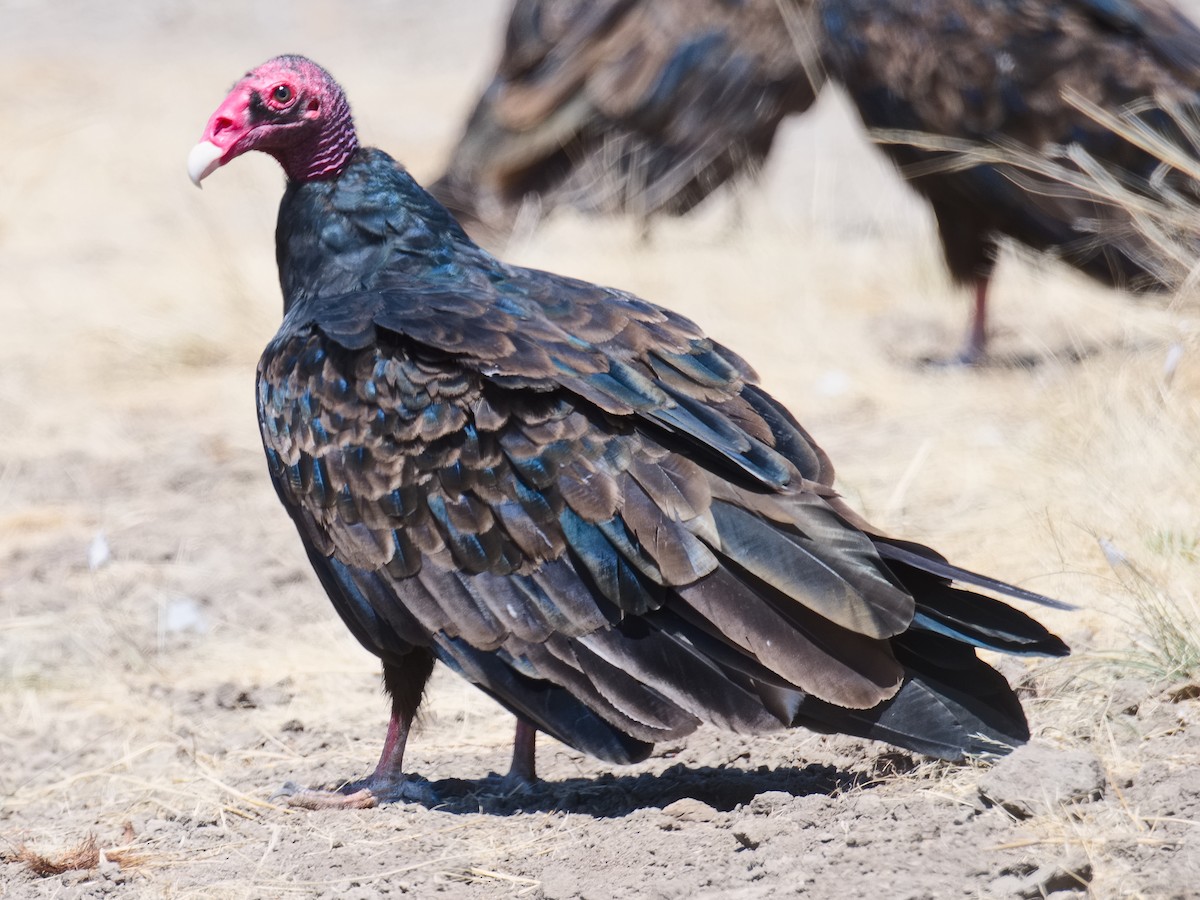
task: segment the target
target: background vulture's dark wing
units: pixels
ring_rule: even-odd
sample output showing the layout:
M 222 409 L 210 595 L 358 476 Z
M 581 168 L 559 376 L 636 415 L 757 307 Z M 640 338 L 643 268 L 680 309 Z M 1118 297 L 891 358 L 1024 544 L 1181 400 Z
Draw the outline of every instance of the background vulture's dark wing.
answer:
M 396 273 L 383 275 L 376 291 L 295 303 L 260 364 L 259 405 L 271 474 L 342 617 L 363 644 L 385 659 L 422 645 L 513 710 L 569 744 L 615 762 L 641 758 L 655 741 L 688 733 L 702 720 L 745 733 L 816 720 L 837 708 L 832 728 L 899 740 L 915 706 L 903 698 L 927 693 L 919 654 L 893 642 L 918 611 L 904 582 L 878 555 L 875 540 L 839 513 L 828 460 L 784 410 L 756 386 L 746 365 L 683 319 L 626 294 L 544 273 L 503 268 L 441 295 Z M 943 619 L 930 618 L 930 639 L 956 648 L 925 663 L 925 670 L 974 658 L 973 646 L 1019 642 L 1053 653 L 1065 648 L 1033 621 L 1004 605 L 986 627 L 975 627 L 971 593 L 960 603 L 947 593 Z M 920 746 L 955 746 L 940 755 L 957 756 L 972 748 L 923 714 Z M 895 568 L 950 591 L 948 578 L 924 572 L 917 552 Z M 853 722 L 843 711 L 876 707 L 891 697 L 892 723 L 879 725 L 883 711 Z M 1024 737 L 1024 718 L 1005 707 L 1009 743 Z
M 940 0 L 919 3 L 867 0 L 826 0 L 821 5 L 824 57 L 830 77 L 846 85 L 867 128 L 899 131 L 974 144 L 1040 150 L 1077 143 L 1098 160 L 1144 178 L 1160 163 L 1070 105 L 1064 93 L 1073 92 L 1105 109 L 1117 111 L 1139 102 L 1141 116 L 1159 130 L 1182 138 L 1177 127 L 1157 103 L 1196 108 L 1200 83 L 1200 31 L 1171 5 L 1155 0 Z M 1010 236 L 1035 249 L 1056 251 L 1077 268 L 1107 283 L 1135 287 L 1154 286 L 1123 211 L 1101 206 L 1059 184 L 999 165 L 961 166 L 956 152 L 938 152 L 905 144 L 903 138 L 884 147 L 915 187 L 929 199 L 937 217 L 950 269 L 963 282 L 990 271 L 996 233 Z
M 1128 35 L 1147 44 L 1166 62 L 1181 72 L 1200 70 L 1200 28 L 1168 0 L 1078 0 L 1079 6 L 1092 14 L 1096 20 L 1115 32 Z
M 806 109 L 814 99 L 815 49 L 807 3 L 791 5 L 768 0 L 516 0 L 508 25 L 504 49 L 496 74 L 475 107 L 443 177 L 430 190 L 463 220 L 506 229 L 526 196 L 536 196 L 546 208 L 565 203 L 593 212 L 684 213 L 732 176 L 764 159 L 782 117 Z

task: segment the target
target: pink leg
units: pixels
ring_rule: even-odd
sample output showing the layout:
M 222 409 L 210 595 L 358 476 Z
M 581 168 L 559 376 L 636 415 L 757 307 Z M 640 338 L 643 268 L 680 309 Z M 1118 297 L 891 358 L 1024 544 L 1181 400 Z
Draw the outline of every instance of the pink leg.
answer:
M 404 801 L 431 802 L 435 799 L 433 790 L 427 782 L 410 778 L 403 771 L 404 750 L 412 719 L 403 719 L 394 714 L 389 721 L 388 731 L 380 757 L 374 772 L 366 778 L 351 782 L 335 790 L 302 787 L 292 782 L 286 783 L 274 797 L 282 799 L 290 806 L 312 809 L 340 809 L 371 808 L 384 803 Z
M 437 798 L 428 782 L 406 775 L 403 768 L 404 752 L 411 725 L 433 664 L 432 656 L 414 653 L 403 659 L 404 665 L 384 666 L 385 687 L 393 698 L 392 711 L 385 740 L 378 763 L 370 776 L 344 785 L 334 790 L 302 787 L 291 782 L 286 783 L 274 797 L 283 798 L 288 805 L 311 809 L 350 808 L 369 808 L 383 803 L 403 801 L 432 802 Z
M 512 786 L 533 784 L 537 780 L 536 771 L 536 727 L 523 718 L 517 716 L 512 763 L 509 772 L 504 781 Z
M 390 719 L 384 744 L 376 768 L 368 780 L 374 782 L 388 782 L 403 779 L 403 756 L 410 727 L 410 723 L 393 714 Z
M 959 362 L 969 365 L 981 361 L 986 354 L 987 336 L 986 306 L 989 281 L 988 276 L 978 276 L 975 281 L 974 302 L 966 344 L 960 354 Z

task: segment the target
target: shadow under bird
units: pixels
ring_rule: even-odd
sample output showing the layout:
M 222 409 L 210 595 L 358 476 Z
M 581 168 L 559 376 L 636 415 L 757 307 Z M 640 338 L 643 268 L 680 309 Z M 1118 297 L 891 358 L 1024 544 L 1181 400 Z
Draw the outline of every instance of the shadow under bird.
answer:
M 1067 91 L 1112 113 L 1133 108 L 1147 125 L 1182 141 L 1170 110 L 1200 113 L 1200 30 L 1166 0 L 767 0 L 730 3 L 725 0 L 516 0 L 498 69 L 469 119 L 444 175 L 430 189 L 454 210 L 497 231 L 511 224 L 521 203 L 536 201 L 545 211 L 562 204 L 600 213 L 683 213 L 740 171 L 761 163 L 784 116 L 806 110 L 825 79 L 845 87 L 862 121 L 910 184 L 932 207 L 949 272 L 956 283 L 974 290 L 974 305 L 960 362 L 980 362 L 987 352 L 987 289 L 1002 238 L 1052 254 L 1103 284 L 1135 290 L 1162 289 L 1149 247 L 1121 209 L 1095 202 L 1050 179 L 998 163 L 964 161 L 972 148 L 1053 152 L 1075 144 L 1102 164 L 1145 180 L 1159 171 L 1161 160 L 1108 130 L 1067 99 Z M 599 161 L 617 175 L 596 176 Z
M 657 741 L 677 739 L 706 722 L 747 735 L 795 727 L 863 736 L 945 759 L 1005 751 L 1029 738 L 1021 704 L 1003 677 L 976 657 L 976 647 L 1017 654 L 1065 655 L 1064 643 L 1023 612 L 965 586 L 1057 607 L 1057 601 L 954 567 L 931 549 L 879 534 L 838 498 L 829 460 L 788 411 L 761 388 L 748 364 L 677 314 L 618 290 L 506 264 L 475 245 L 445 209 L 384 152 L 360 146 L 343 89 L 321 68 L 301 56 L 280 56 L 245 75 L 215 112 L 187 163 L 194 182 L 250 149 L 273 155 L 288 175 L 276 235 L 285 317 L 258 364 L 258 412 L 270 475 L 336 611 L 363 646 L 380 658 L 393 710 L 384 749 L 374 774 L 333 791 L 292 788 L 292 803 L 309 806 L 352 806 L 430 797 L 429 784 L 403 772 L 404 742 L 437 659 L 496 699 L 518 718 L 511 779 L 533 780 L 536 730 L 613 764 L 644 760 Z

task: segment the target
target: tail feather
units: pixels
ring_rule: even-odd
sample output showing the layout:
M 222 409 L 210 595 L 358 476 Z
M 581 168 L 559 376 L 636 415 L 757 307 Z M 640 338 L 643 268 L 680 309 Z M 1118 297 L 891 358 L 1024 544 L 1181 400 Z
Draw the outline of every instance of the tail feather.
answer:
M 914 629 L 939 633 L 976 647 L 1017 655 L 1065 656 L 1070 652 L 1065 643 L 1040 623 L 1023 612 L 993 598 L 949 586 L 936 576 L 910 572 L 902 573 L 902 578 L 917 598 L 917 608 L 912 625 Z
M 995 593 L 1058 609 L 1075 609 L 1068 604 L 956 567 L 921 545 L 875 537 L 876 549 L 917 602 L 911 628 L 891 640 L 893 649 L 906 674 L 897 694 L 870 710 L 852 710 L 828 704 L 806 695 L 799 704 L 792 724 L 883 741 L 937 758 L 959 760 L 967 756 L 1003 754 L 1028 740 L 1029 729 L 1021 703 L 1003 676 L 976 656 L 975 648 L 986 648 L 1008 654 L 1062 656 L 1070 652 L 1063 641 L 1025 613 L 991 597 L 956 588 L 950 582 L 985 588 Z
M 895 696 L 870 710 L 851 710 L 827 704 L 810 697 L 803 700 L 792 724 L 826 732 L 837 732 L 886 742 L 933 757 L 954 761 L 970 756 L 1001 755 L 1029 740 L 1030 732 L 1021 704 L 1004 677 L 976 657 L 973 649 L 941 635 L 910 632 L 895 640 L 897 655 L 907 669 L 906 679 Z
M 884 742 L 939 759 L 959 761 L 971 756 L 1002 755 L 1029 739 L 1029 730 L 1023 715 L 1001 719 L 993 709 L 980 705 L 975 698 L 926 676 L 914 675 L 906 680 L 894 698 L 870 710 L 850 710 L 830 705 L 810 697 L 802 702 L 793 724 L 819 732 L 844 734 Z M 980 663 L 980 674 L 995 671 Z
M 1064 656 L 1069 654 L 1069 649 L 1062 640 L 1028 616 L 990 598 L 946 588 L 944 594 L 961 596 L 950 608 L 942 609 L 932 605 L 943 598 L 924 596 L 919 603 L 912 627 L 941 634 L 976 647 L 1016 655 Z
M 1070 611 L 1075 610 L 1076 606 L 953 565 L 930 549 L 918 544 L 872 535 L 877 553 L 883 558 L 938 577 L 990 590 L 1003 595 L 1051 608 Z

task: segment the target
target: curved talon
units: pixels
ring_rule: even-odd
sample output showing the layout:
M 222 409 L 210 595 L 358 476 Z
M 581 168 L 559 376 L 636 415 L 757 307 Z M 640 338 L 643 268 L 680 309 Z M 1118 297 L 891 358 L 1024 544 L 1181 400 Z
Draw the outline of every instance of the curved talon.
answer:
M 287 781 L 277 789 L 268 797 L 268 801 L 272 803 L 277 803 L 281 802 L 291 806 L 291 799 L 305 792 L 312 790 L 301 785 L 293 781 Z

